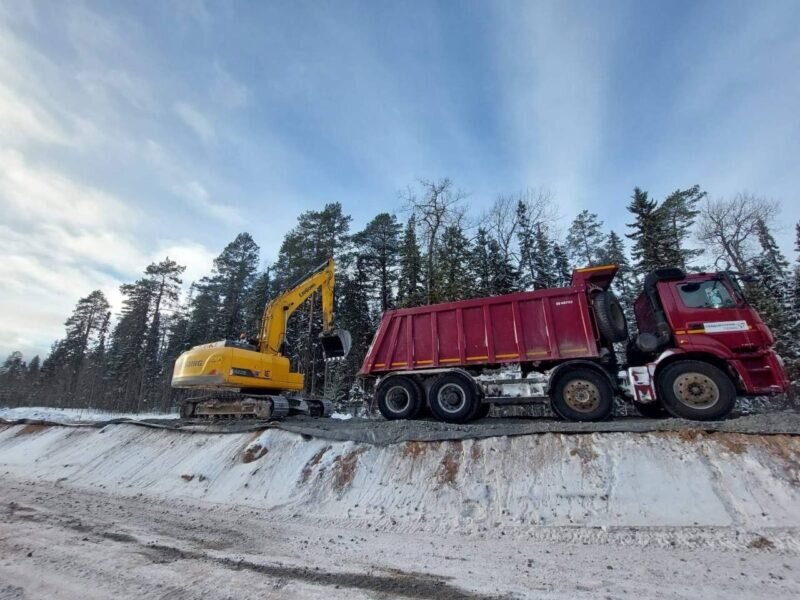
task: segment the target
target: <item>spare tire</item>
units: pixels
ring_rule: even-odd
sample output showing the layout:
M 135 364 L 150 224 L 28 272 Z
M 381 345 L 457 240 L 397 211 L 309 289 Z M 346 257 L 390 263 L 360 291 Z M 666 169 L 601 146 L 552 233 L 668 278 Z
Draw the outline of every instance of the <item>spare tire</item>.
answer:
M 625 341 L 628 337 L 628 331 L 627 324 L 622 306 L 613 292 L 609 290 L 605 290 L 595 294 L 593 298 L 593 308 L 598 329 L 601 336 L 605 341 L 613 343 Z

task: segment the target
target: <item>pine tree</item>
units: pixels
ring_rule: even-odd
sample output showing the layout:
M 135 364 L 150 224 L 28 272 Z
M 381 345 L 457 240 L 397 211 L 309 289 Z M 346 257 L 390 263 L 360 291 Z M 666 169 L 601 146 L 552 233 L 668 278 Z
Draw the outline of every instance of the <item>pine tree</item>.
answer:
M 186 267 L 179 265 L 167 257 L 162 262 L 150 264 L 145 271 L 145 278 L 151 281 L 153 292 L 150 321 L 144 348 L 142 379 L 140 386 L 139 402 L 136 408 L 140 408 L 143 400 L 152 399 L 159 387 L 164 366 L 163 347 L 166 330 L 163 326 L 162 312 L 174 310 L 179 298 L 180 286 L 182 282 L 181 276 Z
M 376 325 L 376 321 L 369 305 L 371 286 L 368 275 L 372 267 L 367 267 L 368 260 L 362 257 L 356 257 L 352 274 L 340 278 L 340 287 L 341 307 L 337 315 L 339 325 L 350 332 L 353 344 L 349 355 L 342 361 L 328 364 L 329 376 L 326 382 L 326 393 L 338 400 L 342 400 L 354 382 L 355 376 L 362 363 L 371 342 Z
M 520 286 L 524 289 L 535 287 L 536 274 L 537 270 L 533 260 L 536 253 L 536 240 L 534 231 L 534 227 L 529 214 L 527 204 L 521 200 L 518 200 L 516 209 L 517 227 L 517 240 L 519 251 L 519 260 Z
M 119 289 L 124 299 L 120 317 L 112 333 L 112 341 L 109 353 L 107 376 L 108 392 L 114 397 L 115 407 L 122 409 L 133 409 L 139 404 L 145 359 L 145 347 L 149 326 L 150 312 L 155 293 L 154 281 L 145 277 L 132 284 L 122 284 Z
M 470 261 L 471 256 L 469 243 L 459 225 L 449 225 L 444 230 L 436 250 L 437 254 L 435 263 L 437 267 L 436 287 L 433 291 L 433 301 L 438 302 L 453 301 L 467 298 L 472 287 L 469 275 Z
M 494 290 L 494 278 L 492 257 L 490 254 L 490 237 L 487 230 L 480 226 L 477 231 L 470 255 L 470 273 L 472 281 L 472 297 L 484 297 L 492 295 Z
M 186 345 L 193 346 L 209 342 L 215 340 L 214 332 L 220 328 L 215 326 L 215 320 L 218 315 L 218 307 L 221 302 L 216 288 L 208 278 L 204 277 L 192 284 L 189 291 L 188 308 L 188 322 L 186 338 Z
M 800 331 L 795 313 L 795 302 L 791 277 L 789 275 L 789 264 L 781 252 L 774 238 L 763 220 L 757 222 L 757 232 L 761 253 L 753 260 L 752 269 L 756 279 L 755 284 L 748 285 L 748 297 L 775 336 L 776 350 L 787 363 L 787 369 L 794 374 L 800 359 L 800 347 L 797 342 Z
M 367 275 L 368 283 L 372 295 L 377 298 L 381 312 L 386 311 L 394 306 L 394 287 L 398 278 L 397 268 L 399 261 L 400 239 L 400 232 L 402 228 L 395 216 L 387 213 L 380 213 L 368 223 L 364 229 L 353 236 L 353 241 L 357 248 L 356 252 L 363 260 L 362 267 Z
M 800 222 L 797 222 L 795 229 L 796 233 L 795 244 L 795 250 L 798 254 L 795 262 L 794 271 L 794 308 L 795 306 L 794 316 L 796 321 L 800 322 Z
M 35 355 L 28 365 L 27 374 L 27 379 L 30 384 L 34 384 L 38 383 L 39 378 L 41 369 L 41 360 L 39 355 Z
M 69 373 L 67 394 L 72 394 L 76 391 L 88 350 L 96 340 L 102 329 L 110 306 L 102 291 L 96 290 L 79 300 L 72 314 L 65 323 L 66 335 L 63 341 L 64 365 Z
M 256 338 L 260 333 L 262 322 L 263 312 L 271 297 L 274 293 L 273 288 L 273 281 L 271 275 L 271 267 L 267 267 L 264 271 L 257 275 L 253 284 L 247 294 L 245 305 L 246 330 L 248 338 Z
M 569 229 L 566 242 L 571 257 L 577 266 L 593 266 L 598 264 L 598 258 L 603 241 L 602 222 L 598 220 L 597 215 L 586 210 L 582 210 L 575 218 Z
M 219 299 L 219 304 L 213 327 L 214 336 L 220 339 L 238 339 L 241 332 L 245 331 L 246 317 L 245 311 L 247 294 L 254 281 L 259 259 L 259 248 L 249 233 L 241 233 L 225 247 L 220 255 L 215 259 L 210 284 Z
M 633 267 L 636 275 L 644 275 L 655 269 L 666 265 L 660 254 L 666 234 L 664 220 L 664 213 L 658 211 L 656 202 L 649 199 L 646 192 L 637 187 L 627 208 L 635 217 L 634 223 L 629 223 L 628 227 L 633 228 L 633 232 L 625 236 L 634 241 L 631 251 L 634 263 Z
M 553 247 L 553 252 L 554 270 L 555 276 L 553 282 L 554 286 L 559 287 L 565 287 L 569 286 L 571 282 L 572 272 L 566 252 L 560 244 L 554 242 Z
M 636 285 L 635 278 L 626 254 L 623 239 L 612 229 L 607 238 L 601 254 L 601 259 L 604 264 L 614 264 L 618 266 L 618 271 L 612 283 L 612 289 L 620 299 L 630 327 L 636 324 L 632 306 L 636 296 Z
M 700 201 L 706 197 L 706 192 L 700 190 L 699 185 L 684 190 L 677 190 L 668 196 L 657 210 L 660 220 L 664 225 L 665 235 L 660 241 L 659 257 L 662 264 L 679 267 L 686 270 L 693 261 L 703 253 L 703 249 L 693 249 L 685 247 L 690 236 L 693 226 L 700 211 L 697 207 Z
M 508 294 L 519 290 L 518 281 L 518 273 L 508 257 L 504 253 L 501 246 L 496 239 L 490 238 L 488 245 L 488 255 L 491 272 L 491 282 L 490 295 L 497 295 Z
M 532 283 L 534 289 L 544 289 L 556 286 L 557 278 L 554 249 L 547 232 L 547 227 L 542 223 L 537 223 L 535 229 L 533 264 L 533 278 Z
M 397 300 L 398 307 L 410 307 L 422 305 L 424 301 L 424 294 L 422 286 L 422 259 L 416 233 L 416 218 L 412 215 L 407 222 L 399 252 L 399 261 L 400 267 Z

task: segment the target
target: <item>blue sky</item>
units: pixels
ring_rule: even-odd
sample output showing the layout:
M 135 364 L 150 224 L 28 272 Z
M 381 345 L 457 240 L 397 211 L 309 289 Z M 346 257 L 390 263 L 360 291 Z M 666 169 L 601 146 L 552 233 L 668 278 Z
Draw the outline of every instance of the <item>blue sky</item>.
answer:
M 623 208 L 636 184 L 660 198 L 673 189 L 698 183 L 715 198 L 749 190 L 782 203 L 780 242 L 789 254 L 793 225 L 800 217 L 797 195 L 800 145 L 800 11 L 796 2 L 255 2 L 186 0 L 173 2 L 15 2 L 0 3 L 0 277 L 0 354 L 19 348 L 29 356 L 47 349 L 77 299 L 99 286 L 118 304 L 118 283 L 133 279 L 150 262 L 167 254 L 188 265 L 187 280 L 206 274 L 216 253 L 241 230 L 251 231 L 269 261 L 300 212 L 340 200 L 358 228 L 379 210 L 399 211 L 398 191 L 420 178 L 451 177 L 467 194 L 475 213 L 489 206 L 497 195 L 544 186 L 555 196 L 565 223 L 582 207 L 598 213 L 608 227 L 622 229 L 629 216 Z

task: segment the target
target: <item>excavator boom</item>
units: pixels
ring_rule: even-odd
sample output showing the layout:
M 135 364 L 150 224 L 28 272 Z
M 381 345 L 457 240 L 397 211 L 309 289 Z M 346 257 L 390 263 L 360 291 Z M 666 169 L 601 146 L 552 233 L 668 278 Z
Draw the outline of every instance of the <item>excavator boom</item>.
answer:
M 293 286 L 266 305 L 262 320 L 262 327 L 259 339 L 259 352 L 280 355 L 285 338 L 288 320 L 292 313 L 316 291 L 320 289 L 322 300 L 323 331 L 320 338 L 326 358 L 343 357 L 348 354 L 352 342 L 348 331 L 333 329 L 334 311 L 335 264 L 333 259 L 329 259 Z

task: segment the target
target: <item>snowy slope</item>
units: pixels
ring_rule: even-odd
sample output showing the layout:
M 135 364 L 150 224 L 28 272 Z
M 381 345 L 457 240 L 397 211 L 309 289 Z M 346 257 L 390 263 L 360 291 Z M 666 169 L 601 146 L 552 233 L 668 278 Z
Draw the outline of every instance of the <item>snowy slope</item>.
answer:
M 0 419 L 13 420 L 24 419 L 65 422 L 103 421 L 113 419 L 124 419 L 141 420 L 161 418 L 178 418 L 178 413 L 127 413 L 104 411 L 87 408 L 24 407 L 6 408 L 0 406 Z
M 475 532 L 495 527 L 534 528 L 539 526 L 656 527 L 730 526 L 747 529 L 800 527 L 800 439 L 784 436 L 645 434 L 540 435 L 454 442 L 406 443 L 383 447 L 309 439 L 276 429 L 257 434 L 195 434 L 110 425 L 102 429 L 26 426 L 0 428 L 0 472 L 30 480 L 63 481 L 74 486 L 105 489 L 251 506 L 287 515 L 302 513 L 325 518 L 360 519 L 404 531 Z

